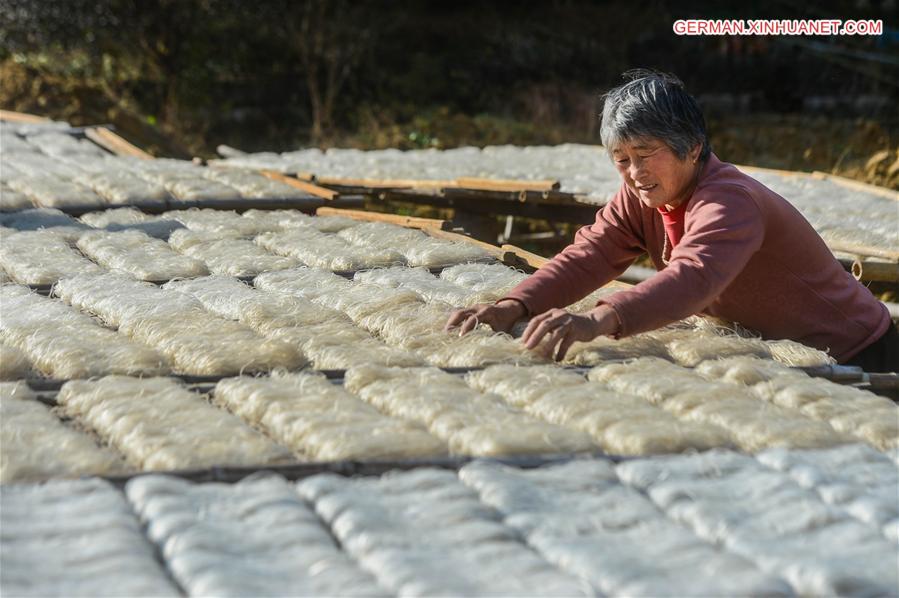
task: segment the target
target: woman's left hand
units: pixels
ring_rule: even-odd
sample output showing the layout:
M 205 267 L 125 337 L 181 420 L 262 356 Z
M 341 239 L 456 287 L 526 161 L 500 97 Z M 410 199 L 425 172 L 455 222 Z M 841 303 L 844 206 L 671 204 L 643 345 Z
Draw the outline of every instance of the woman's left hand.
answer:
M 546 351 L 557 360 L 562 360 L 575 341 L 587 342 L 601 335 L 613 335 L 618 332 L 620 324 L 617 314 L 612 308 L 606 305 L 601 305 L 587 314 L 573 314 L 563 309 L 553 309 L 532 318 L 522 336 L 522 341 L 529 350 L 538 346 L 545 337 L 547 340 Z

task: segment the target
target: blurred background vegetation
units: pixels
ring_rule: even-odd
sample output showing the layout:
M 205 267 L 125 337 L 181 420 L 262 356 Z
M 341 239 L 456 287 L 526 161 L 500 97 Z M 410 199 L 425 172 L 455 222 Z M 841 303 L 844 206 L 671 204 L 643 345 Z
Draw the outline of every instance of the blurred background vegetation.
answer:
M 598 143 L 599 96 L 629 68 L 650 67 L 679 75 L 705 108 L 715 150 L 726 161 L 795 170 L 823 170 L 899 189 L 899 37 L 896 0 L 833 2 L 761 1 L 736 5 L 711 1 L 594 2 L 563 0 L 536 2 L 313 0 L 0 0 L 0 107 L 41 114 L 79 124 L 113 123 L 122 135 L 160 155 L 210 157 L 221 142 L 248 151 L 296 149 L 307 146 L 446 148 L 460 145 Z M 885 34 L 877 37 L 678 37 L 672 31 L 673 21 L 682 18 L 798 18 L 883 19 Z

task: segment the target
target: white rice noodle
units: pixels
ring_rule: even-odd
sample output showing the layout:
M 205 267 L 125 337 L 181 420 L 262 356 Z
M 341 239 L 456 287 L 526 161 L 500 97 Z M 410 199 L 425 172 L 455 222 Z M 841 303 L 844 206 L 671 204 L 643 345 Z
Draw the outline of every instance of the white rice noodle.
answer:
M 106 442 L 118 449 L 132 465 L 142 470 L 169 470 L 210 467 L 216 465 L 263 465 L 289 459 L 289 452 L 243 422 L 235 416 L 210 404 L 200 395 L 191 392 L 170 378 L 131 378 L 119 376 L 110 376 L 94 381 L 69 381 L 59 391 L 58 400 L 66 412 L 91 428 Z
M 0 592 L 5 596 L 98 596 L 102 595 L 175 597 L 182 595 L 167 575 L 141 530 L 141 526 L 121 492 L 110 483 L 97 478 L 78 480 L 55 480 L 42 484 L 14 484 L 0 486 L 0 499 L 3 505 L 3 534 L 0 538 L 0 548 L 4 557 L 4 568 L 0 583 Z M 47 560 L 47 554 L 54 554 L 54 559 Z
M 81 216 L 78 220 L 92 227 L 112 231 L 135 230 L 141 231 L 153 237 L 165 240 L 169 238 L 173 231 L 184 228 L 182 224 L 177 221 L 143 213 L 135 208 L 116 208 L 108 210 L 88 213 Z
M 64 235 L 57 234 L 54 229 L 27 231 L 3 235 L 0 241 L 0 264 L 13 280 L 22 284 L 35 285 L 46 285 L 54 283 L 61 277 L 88 273 L 100 273 L 102 269 L 70 246 Z
M 477 303 L 491 301 L 493 296 L 486 293 L 477 293 L 458 285 L 434 276 L 425 268 L 394 267 L 357 272 L 354 277 L 354 281 L 393 288 L 398 288 L 415 292 L 426 302 L 441 302 L 454 306 L 467 306 Z
M 34 208 L 35 204 L 27 195 L 13 189 L 4 183 L 0 183 L 0 212 L 10 212 Z
M 469 263 L 452 266 L 441 271 L 439 278 L 479 293 L 484 292 L 492 294 L 498 298 L 502 297 L 521 282 L 527 278 L 528 274 L 498 263 Z
M 84 206 L 99 207 L 106 205 L 106 201 L 90 189 L 72 181 L 56 177 L 48 174 L 39 178 L 19 178 L 9 181 L 9 187 L 31 198 L 37 206 L 48 208 Z
M 299 228 L 281 232 L 267 233 L 257 236 L 255 241 L 267 250 L 277 254 L 295 258 L 308 266 L 334 271 L 353 271 L 368 268 L 400 264 L 404 262 L 402 254 L 392 249 L 372 249 L 352 245 L 338 237 L 319 232 L 309 228 Z
M 26 354 L 19 349 L 8 344 L 0 342 L 0 380 L 16 380 L 26 378 L 33 375 L 32 365 Z
M 267 371 L 278 368 L 295 369 L 302 367 L 307 362 L 296 348 L 278 340 L 266 339 L 239 323 L 221 319 L 207 312 L 199 302 L 187 295 L 131 280 L 119 275 L 111 274 L 92 277 L 83 276 L 66 279 L 57 286 L 57 293 L 67 301 L 100 317 L 110 325 L 119 327 L 120 331 L 155 348 L 169 359 L 179 372 L 197 375 L 225 375 L 246 372 Z
M 281 182 L 274 180 L 252 171 L 246 170 L 211 168 L 203 168 L 202 173 L 205 178 L 225 184 L 238 190 L 243 197 L 254 199 L 296 199 L 309 198 L 308 194 L 296 188 Z
M 163 185 L 147 181 L 130 172 L 119 171 L 92 173 L 79 176 L 75 180 L 82 185 L 91 189 L 111 205 L 134 205 L 164 207 L 171 198 Z
M 799 412 L 762 401 L 751 392 L 723 383 L 709 382 L 688 370 L 659 359 L 643 358 L 624 364 L 611 364 L 595 368 L 587 375 L 590 380 L 601 382 L 616 391 L 642 397 L 685 420 L 716 425 L 726 430 L 740 449 L 754 452 L 767 448 L 780 446 L 792 448 L 818 448 L 847 443 L 848 438 L 822 422 L 813 420 Z
M 506 365 L 494 365 L 481 370 L 470 372 L 465 378 L 467 383 L 474 389 L 483 393 L 492 393 L 502 396 L 507 403 L 518 408 L 525 408 L 538 400 L 549 391 L 582 385 L 588 383 L 582 374 L 552 365 L 524 366 Z
M 197 231 L 176 231 L 176 233 L 186 233 L 176 242 L 184 248 L 179 251 L 204 263 L 212 274 L 230 276 L 255 276 L 261 273 L 292 268 L 299 266 L 299 261 L 293 258 L 273 255 L 251 241 L 243 239 L 224 239 L 202 242 L 195 238 L 188 240 L 187 235 L 197 235 Z
M 107 475 L 124 472 L 124 464 L 119 457 L 110 451 L 100 447 L 87 435 L 67 426 L 43 404 L 39 402 L 24 383 L 2 382 L 0 386 L 0 439 L 3 449 L 0 459 L 0 483 L 35 481 L 56 477 L 73 477 L 86 474 Z
M 765 358 L 771 358 L 771 353 L 768 345 L 763 341 L 757 339 L 743 338 L 735 335 L 725 336 L 712 335 L 699 332 L 671 342 L 667 346 L 669 352 L 678 364 L 689 367 L 693 367 L 706 360 L 716 358 L 722 358 L 741 355 Z
M 488 253 L 474 244 L 442 240 L 430 237 L 419 231 L 385 223 L 374 222 L 362 224 L 337 233 L 350 243 L 377 250 L 391 250 L 399 252 L 409 266 L 421 266 L 432 267 L 481 260 L 491 258 Z
M 320 375 L 286 374 L 263 378 L 240 377 L 219 381 L 214 392 L 215 399 L 248 422 L 263 429 L 282 444 L 317 461 L 329 461 L 347 459 L 402 459 L 438 456 L 447 454 L 446 445 L 419 426 L 387 417 L 372 407 Z
M 599 300 L 615 293 L 621 290 L 620 286 L 611 285 L 606 287 L 602 287 L 594 291 L 582 299 L 567 307 L 568 310 L 574 313 L 585 313 L 591 311 L 596 307 Z
M 825 352 L 809 347 L 797 342 L 789 340 L 779 340 L 775 341 L 765 341 L 773 359 L 783 364 L 794 367 L 806 367 L 835 364 L 836 360 Z
M 526 453 L 532 454 L 587 451 L 593 446 L 585 434 L 534 419 L 506 405 L 496 395 L 483 395 L 469 388 L 462 379 L 435 369 L 387 368 L 367 365 L 352 368 L 346 372 L 346 387 L 383 413 L 424 426 L 434 435 L 447 442 L 452 453 L 469 455 L 490 456 Z
M 224 238 L 235 236 L 249 237 L 272 230 L 270 223 L 242 217 L 234 211 L 192 208 L 185 210 L 177 210 L 165 212 L 162 217 L 180 222 L 190 230 L 211 233 L 222 233 Z
M 243 213 L 243 217 L 257 222 L 259 226 L 271 231 L 288 230 L 292 228 L 310 227 L 324 233 L 333 233 L 359 225 L 359 221 L 350 218 L 339 216 L 310 216 L 298 210 L 258 210 L 252 209 Z
M 160 474 L 131 479 L 126 486 L 127 495 L 146 526 L 149 536 L 165 559 L 169 570 L 187 595 L 208 596 L 382 596 L 385 591 L 337 545 L 326 527 L 286 480 L 273 475 L 251 476 L 233 484 L 197 484 Z
M 208 274 L 206 267 L 200 261 L 190 257 L 176 254 L 166 242 L 135 230 L 116 232 L 97 231 L 86 233 L 79 239 L 77 244 L 79 249 L 102 265 L 111 269 L 126 272 L 139 279 L 157 281 L 185 277 L 194 277 Z
M 135 173 L 146 181 L 162 186 L 172 195 L 175 200 L 189 201 L 206 200 L 234 200 L 242 198 L 240 193 L 234 188 L 219 182 L 202 177 L 202 169 L 188 165 L 184 165 L 173 168 L 164 167 L 154 171 L 149 170 L 139 171 Z
M 30 231 L 44 229 L 51 229 L 53 233 L 69 241 L 74 241 L 86 231 L 91 230 L 88 226 L 57 209 L 43 208 L 36 208 L 9 213 L 0 213 L 0 226 L 19 231 Z
M 169 368 L 164 357 L 152 349 L 103 327 L 90 317 L 75 310 L 61 302 L 28 292 L 23 293 L 16 287 L 5 285 L 0 288 L 4 312 L 0 320 L 0 336 L 5 343 L 24 353 L 35 367 L 48 376 L 60 379 L 81 378 L 109 374 L 152 375 L 167 373 Z

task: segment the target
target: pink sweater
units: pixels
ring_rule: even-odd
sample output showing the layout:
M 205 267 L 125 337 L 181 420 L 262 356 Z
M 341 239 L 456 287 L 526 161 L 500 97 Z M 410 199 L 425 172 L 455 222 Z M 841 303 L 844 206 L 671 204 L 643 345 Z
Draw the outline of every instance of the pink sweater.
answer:
M 687 203 L 684 236 L 671 252 L 667 267 L 662 258 L 666 235 L 659 211 L 645 207 L 633 191 L 624 184 L 609 204 L 598 212 L 594 223 L 579 230 L 573 243 L 506 295 L 523 303 L 531 315 L 575 302 L 621 274 L 638 257 L 647 251 L 659 273 L 630 289 L 621 291 L 601 300 L 615 310 L 620 320 L 622 337 L 658 328 L 697 313 L 725 318 L 760 333 L 765 339 L 791 339 L 828 352 L 842 363 L 879 338 L 891 323 L 888 309 L 838 264 L 822 239 L 798 211 L 782 197 L 712 154 L 701 172 L 697 187 Z

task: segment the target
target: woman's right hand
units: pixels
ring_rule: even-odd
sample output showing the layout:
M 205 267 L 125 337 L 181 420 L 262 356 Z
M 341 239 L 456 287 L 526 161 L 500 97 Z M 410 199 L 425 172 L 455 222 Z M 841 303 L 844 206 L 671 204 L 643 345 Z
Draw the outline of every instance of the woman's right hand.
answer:
M 460 336 L 472 330 L 480 323 L 485 323 L 498 332 L 510 332 L 515 323 L 527 315 L 525 306 L 518 301 L 509 299 L 501 301 L 495 304 L 479 304 L 466 308 L 457 309 L 452 312 L 445 326 L 445 331 L 449 331 L 458 325 Z

